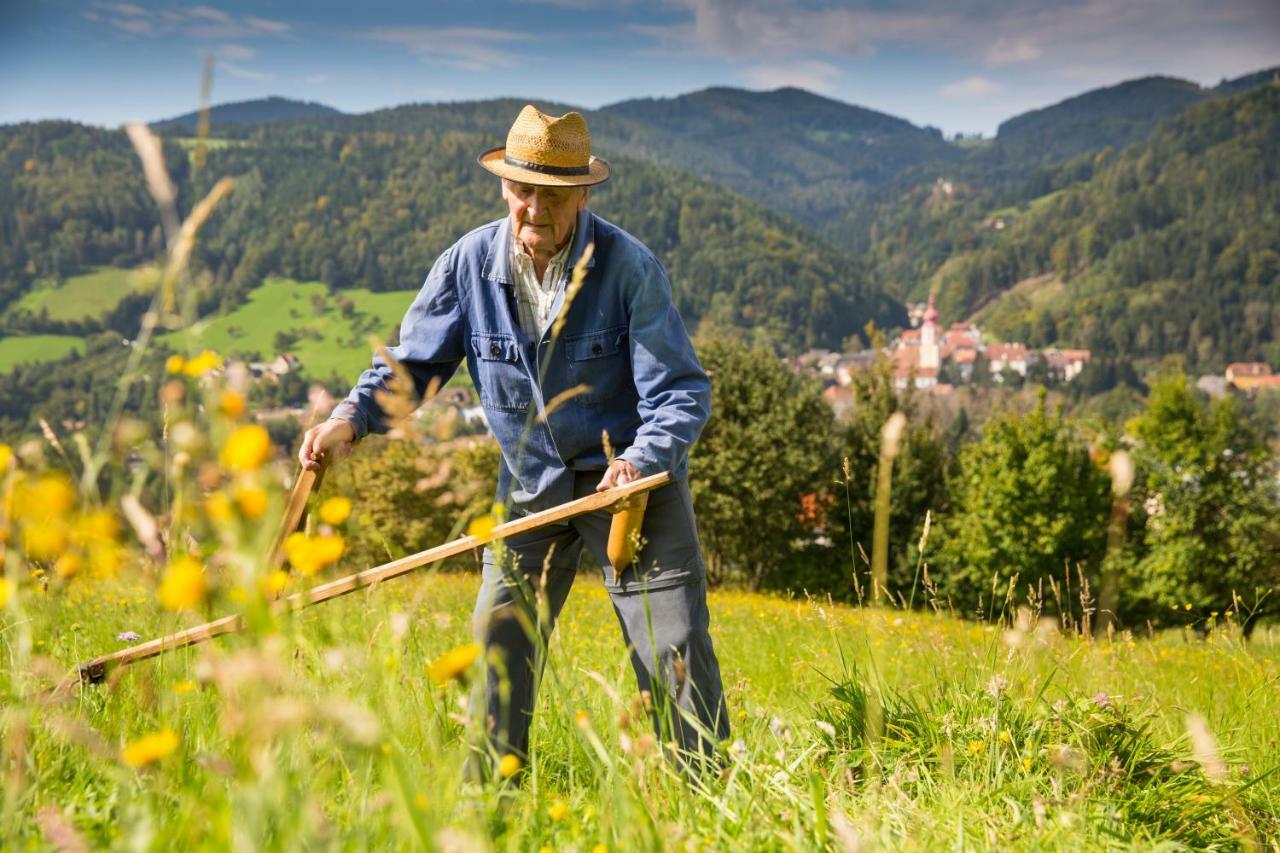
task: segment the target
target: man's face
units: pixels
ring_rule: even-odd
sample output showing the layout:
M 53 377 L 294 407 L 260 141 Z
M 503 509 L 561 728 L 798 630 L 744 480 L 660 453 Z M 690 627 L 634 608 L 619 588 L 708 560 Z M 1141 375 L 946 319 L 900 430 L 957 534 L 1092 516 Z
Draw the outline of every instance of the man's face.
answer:
M 523 246 L 532 254 L 551 255 L 560 248 L 568 238 L 578 213 L 584 209 L 589 191 L 588 187 L 555 187 L 539 186 L 502 179 L 502 195 L 508 205 L 516 233 Z

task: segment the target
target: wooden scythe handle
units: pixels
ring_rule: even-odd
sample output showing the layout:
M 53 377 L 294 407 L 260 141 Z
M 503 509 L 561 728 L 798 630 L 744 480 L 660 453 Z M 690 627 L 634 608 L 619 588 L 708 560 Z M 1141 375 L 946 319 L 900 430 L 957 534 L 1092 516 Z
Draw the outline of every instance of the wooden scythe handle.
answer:
M 409 573 L 419 568 L 475 549 L 491 542 L 602 509 L 607 509 L 634 496 L 641 495 L 671 482 L 670 473 L 663 472 L 503 523 L 482 535 L 469 535 L 406 557 L 325 583 L 272 602 L 271 608 L 274 613 L 300 610 Z M 73 684 L 77 681 L 96 683 L 103 681 L 109 670 L 241 630 L 244 621 L 237 613 L 216 620 L 98 657 L 80 666 L 67 677 L 63 684 Z
M 631 566 L 639 546 L 639 537 L 647 504 L 649 493 L 643 492 L 616 504 L 610 509 L 613 514 L 606 552 L 616 574 Z

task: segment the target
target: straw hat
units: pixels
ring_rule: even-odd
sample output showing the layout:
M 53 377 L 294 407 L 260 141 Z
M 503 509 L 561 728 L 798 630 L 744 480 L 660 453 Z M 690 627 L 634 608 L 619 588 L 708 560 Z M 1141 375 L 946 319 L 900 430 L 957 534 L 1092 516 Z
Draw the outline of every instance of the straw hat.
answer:
M 586 122 L 579 112 L 569 112 L 559 117 L 547 116 L 531 105 L 525 105 L 508 133 L 506 146 L 489 150 L 478 156 L 478 163 L 489 172 L 511 180 L 534 185 L 551 186 L 587 186 L 604 182 L 609 176 L 608 162 L 590 154 L 590 138 Z

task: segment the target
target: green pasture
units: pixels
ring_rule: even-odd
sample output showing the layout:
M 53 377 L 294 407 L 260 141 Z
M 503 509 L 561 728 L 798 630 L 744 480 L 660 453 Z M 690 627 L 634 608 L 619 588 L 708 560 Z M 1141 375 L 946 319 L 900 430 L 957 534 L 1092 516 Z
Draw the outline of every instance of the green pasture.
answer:
M 135 269 L 124 269 L 112 267 L 99 267 L 87 273 L 69 277 L 62 281 L 41 280 L 15 303 L 15 309 L 38 315 L 47 310 L 50 320 L 75 321 L 97 318 L 113 310 L 124 297 L 132 293 L 152 291 L 159 282 L 159 271 L 154 266 Z
M 346 290 L 333 294 L 320 282 L 300 282 L 284 278 L 269 278 L 251 292 L 245 303 L 224 315 L 201 321 L 187 329 L 161 336 L 160 340 L 170 347 L 190 353 L 212 348 L 225 357 L 239 357 L 251 360 L 270 360 L 284 350 L 299 357 L 303 374 L 319 381 L 334 376 L 352 382 L 369 363 L 371 355 L 370 336 L 384 342 L 398 325 L 413 298 L 414 291 L 372 292 L 362 289 Z M 276 346 L 277 335 L 282 332 L 296 336 L 296 340 L 283 349 Z M 352 304 L 350 316 L 343 315 L 339 299 L 348 298 Z
M 82 340 L 74 336 L 46 334 L 14 335 L 0 337 L 0 373 L 5 373 L 20 365 L 30 363 L 34 364 L 58 360 L 73 352 L 80 353 L 84 350 Z
M 49 844 L 49 827 L 69 827 L 92 847 L 152 849 L 754 850 L 865 849 L 1273 849 L 1280 840 L 1280 776 L 1275 774 L 1280 726 L 1280 649 L 1273 634 L 1245 646 L 1227 631 L 1203 640 L 1173 632 L 1148 639 L 1081 640 L 1026 619 L 1018 626 L 969 623 L 938 614 L 872 610 L 736 591 L 713 591 L 710 607 L 733 729 L 719 774 L 686 779 L 648 738 L 627 656 L 605 589 L 584 570 L 553 636 L 533 737 L 535 755 L 519 783 L 478 785 L 462 779 L 469 722 L 464 687 L 431 683 L 427 664 L 470 639 L 469 615 L 478 585 L 473 574 L 424 574 L 332 602 L 288 621 L 139 664 L 101 686 L 81 688 L 53 703 L 34 692 L 82 660 L 122 647 L 120 631 L 151 637 L 217 614 L 178 618 L 158 610 L 150 583 L 81 583 L 26 593 L 0 613 L 0 739 L 8 748 L 1 831 L 10 850 Z M 177 749 L 151 766 L 134 769 L 120 759 L 122 746 L 165 729 L 177 736 Z

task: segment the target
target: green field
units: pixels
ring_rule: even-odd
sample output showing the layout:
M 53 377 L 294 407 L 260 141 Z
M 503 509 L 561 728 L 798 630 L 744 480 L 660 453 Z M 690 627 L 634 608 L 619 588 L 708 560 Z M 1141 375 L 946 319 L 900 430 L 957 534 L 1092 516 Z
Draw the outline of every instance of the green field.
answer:
M 83 351 L 83 342 L 74 336 L 43 334 L 0 337 L 0 373 L 5 373 L 22 364 L 33 363 L 40 363 L 57 360 L 73 352 L 79 353 Z
M 645 740 L 646 722 L 621 719 L 637 695 L 627 656 L 604 587 L 583 572 L 557 627 L 534 729 L 534 757 L 521 786 L 464 783 L 465 689 L 430 683 L 426 664 L 469 639 L 475 576 L 427 574 L 327 604 L 252 637 L 227 638 L 135 666 L 119 678 L 51 706 L 20 697 L 83 659 L 122 647 L 115 634 L 134 630 L 147 638 L 198 620 L 161 615 L 151 585 L 73 585 L 61 592 L 29 592 L 1 612 L 0 733 L 9 747 L 2 830 L 10 850 L 37 847 L 59 821 L 96 847 L 191 849 L 331 849 L 680 850 L 918 849 L 1274 848 L 1279 839 L 1280 649 L 1273 634 L 1247 648 L 1225 634 L 1203 642 L 1174 633 L 1144 640 L 1084 641 L 1046 629 L 1022 631 L 923 613 L 867 610 L 732 591 L 712 592 L 710 606 L 733 727 L 723 774 L 689 783 Z M 139 770 L 125 765 L 120 747 L 164 729 L 177 735 L 173 754 Z M 1206 720 L 1208 735 L 1188 737 L 1190 714 Z
M 191 353 L 211 348 L 225 357 L 270 360 L 284 350 L 298 355 L 304 375 L 323 380 L 335 375 L 351 382 L 368 365 L 371 356 L 370 335 L 384 342 L 401 321 L 415 294 L 411 291 L 373 293 L 364 289 L 344 290 L 333 296 L 324 284 L 316 282 L 302 283 L 283 278 L 270 278 L 249 294 L 247 302 L 225 315 L 202 321 L 189 329 L 164 335 L 159 339 L 170 347 Z M 275 343 L 279 332 L 296 336 L 296 341 L 281 350 Z M 341 296 L 351 300 L 354 312 L 349 317 L 342 314 L 338 301 Z
M 154 289 L 159 279 L 159 271 L 153 267 L 144 267 L 134 270 L 111 267 L 100 267 L 88 273 L 69 277 L 62 282 L 40 281 L 16 302 L 14 308 L 37 315 L 46 310 L 51 320 L 72 321 L 98 318 L 114 309 L 125 296 L 135 292 L 144 292 Z

